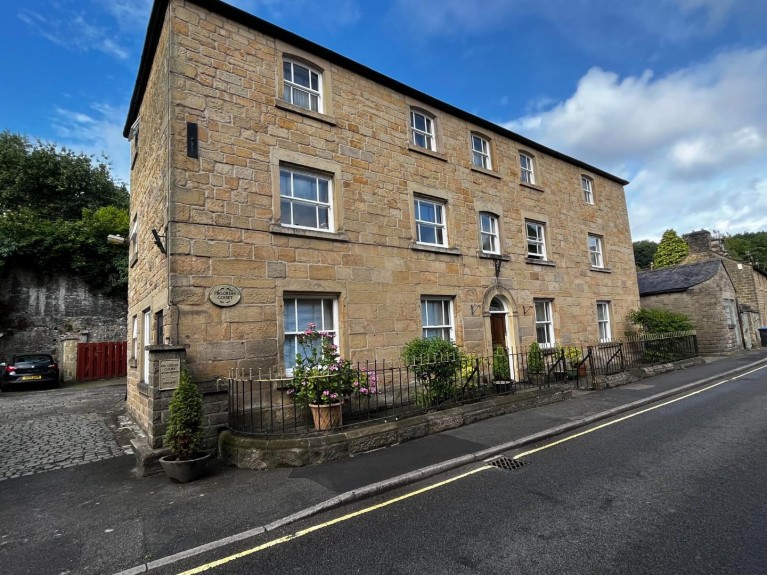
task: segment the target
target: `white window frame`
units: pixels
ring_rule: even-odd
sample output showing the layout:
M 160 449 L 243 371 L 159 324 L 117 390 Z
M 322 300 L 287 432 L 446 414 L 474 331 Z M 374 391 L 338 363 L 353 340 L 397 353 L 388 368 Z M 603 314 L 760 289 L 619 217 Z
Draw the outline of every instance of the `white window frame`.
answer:
M 544 261 L 547 260 L 546 241 L 546 224 L 541 222 L 526 220 L 525 225 L 527 252 L 527 258 Z
M 596 305 L 597 307 L 597 322 L 599 338 L 599 342 L 608 342 L 612 340 L 610 314 L 610 302 L 606 301 L 597 301 Z
M 333 210 L 333 178 L 320 172 L 284 166 L 280 166 L 280 221 L 282 226 L 323 231 L 334 231 Z M 313 189 L 315 198 L 303 198 L 295 196 L 295 182 L 296 176 L 314 180 Z M 314 210 L 315 225 L 311 226 L 301 225 L 294 223 L 296 219 L 295 212 L 296 208 Z M 326 201 L 322 199 L 321 181 L 327 185 L 327 197 Z M 284 177 L 288 178 L 288 189 L 284 189 Z M 323 213 L 325 221 L 323 222 Z
M 555 340 L 553 322 L 552 301 L 543 299 L 534 299 L 535 318 L 536 340 L 541 348 L 552 348 L 555 344 Z
M 472 165 L 489 170 L 492 170 L 492 163 L 490 151 L 490 144 L 489 140 L 477 134 L 471 134 L 472 150 Z
M 588 234 L 588 245 L 590 261 L 591 266 L 597 268 L 604 268 L 603 246 L 603 242 L 600 236 L 593 234 Z
M 416 228 L 416 242 L 420 244 L 444 247 L 448 246 L 448 241 L 446 219 L 446 203 L 443 201 L 418 197 L 414 197 L 414 209 Z M 434 213 L 434 220 L 424 219 L 422 207 L 427 207 L 432 206 Z M 431 242 L 423 240 L 424 230 L 434 230 L 435 242 Z
M 286 375 L 292 375 L 296 355 L 299 351 L 298 336 L 306 331 L 308 325 L 299 325 L 299 302 L 304 303 L 309 301 L 320 302 L 321 309 L 319 318 L 313 318 L 312 323 L 316 325 L 317 331 L 333 334 L 334 345 L 339 346 L 338 323 L 338 298 L 333 296 L 283 295 L 283 364 Z M 289 302 L 294 302 L 294 316 L 292 321 L 288 321 Z M 295 330 L 287 330 L 290 325 L 294 326 Z
M 138 316 L 134 315 L 132 318 L 131 341 L 131 359 L 137 359 L 138 355 L 138 339 L 139 335 L 138 330 Z
M 140 379 L 146 383 L 149 383 L 148 378 L 150 365 L 149 358 L 149 351 L 146 349 L 151 343 L 152 313 L 150 308 L 143 311 L 143 329 L 142 340 L 143 344 L 142 355 L 143 353 L 142 362 L 142 371 Z
M 533 156 L 519 152 L 520 172 L 520 180 L 524 183 L 535 185 L 536 181 L 535 174 L 535 165 Z
M 427 296 L 421 296 L 422 334 L 424 338 L 433 337 L 455 341 L 453 302 L 453 297 Z M 433 318 L 429 312 L 429 304 L 440 304 L 442 318 Z M 443 320 L 440 324 L 439 319 Z M 446 318 L 447 323 L 443 322 Z
M 593 180 L 586 176 L 581 176 L 581 180 L 584 197 L 584 201 L 588 204 L 594 204 L 593 185 Z
M 436 146 L 435 123 L 434 118 L 428 114 L 422 111 L 411 109 L 410 114 L 410 140 L 413 145 L 419 147 L 432 151 L 436 151 Z M 423 119 L 423 128 L 417 127 L 417 118 Z
M 130 230 L 129 239 L 129 260 L 131 265 L 137 261 L 138 257 L 138 214 L 135 214 L 132 221 Z
M 480 244 L 482 253 L 496 255 L 500 254 L 499 220 L 496 215 L 489 212 L 480 212 Z M 485 246 L 487 239 L 488 247 Z
M 323 104 L 322 87 L 323 83 L 322 72 L 304 63 L 287 58 L 283 58 L 283 99 L 290 104 L 319 113 L 323 113 Z M 295 82 L 295 71 L 296 67 L 306 70 L 309 86 Z M 304 94 L 308 99 L 308 105 L 297 102 L 296 94 Z

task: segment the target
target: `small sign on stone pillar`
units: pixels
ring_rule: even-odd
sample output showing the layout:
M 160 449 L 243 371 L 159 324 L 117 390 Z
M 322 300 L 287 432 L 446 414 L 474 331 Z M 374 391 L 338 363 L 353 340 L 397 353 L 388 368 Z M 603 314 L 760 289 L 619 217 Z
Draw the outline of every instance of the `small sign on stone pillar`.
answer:
M 161 359 L 159 362 L 159 369 L 158 386 L 161 391 L 175 389 L 179 384 L 180 380 L 181 364 L 180 359 Z

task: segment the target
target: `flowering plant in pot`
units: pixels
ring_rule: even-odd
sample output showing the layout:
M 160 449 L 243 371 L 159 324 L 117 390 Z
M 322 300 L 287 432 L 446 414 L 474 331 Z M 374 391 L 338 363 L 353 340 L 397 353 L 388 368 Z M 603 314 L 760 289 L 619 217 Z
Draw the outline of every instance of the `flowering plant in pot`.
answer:
M 192 381 L 189 373 L 185 368 L 181 373 L 178 387 L 174 390 L 168 409 L 168 422 L 164 439 L 164 445 L 172 450 L 172 454 L 161 458 L 160 463 L 168 476 L 174 481 L 183 483 L 197 478 L 204 473 L 206 463 L 211 454 L 201 452 L 204 430 L 204 422 L 203 399 L 202 394 Z
M 318 331 L 316 324 L 309 323 L 303 333 L 298 336 L 298 343 L 302 351 L 296 355 L 296 361 L 293 370 L 293 386 L 287 393 L 294 398 L 296 405 L 311 408 L 316 429 L 323 430 L 341 426 L 341 403 L 344 398 L 352 395 L 369 396 L 377 393 L 375 373 L 353 367 L 351 362 L 341 357 L 330 333 Z
M 577 377 L 582 377 L 586 375 L 586 366 L 581 364 L 582 358 L 581 350 L 577 347 L 573 346 L 567 346 L 564 351 L 565 359 L 567 360 L 568 366 L 567 372 L 569 378 L 574 379 Z

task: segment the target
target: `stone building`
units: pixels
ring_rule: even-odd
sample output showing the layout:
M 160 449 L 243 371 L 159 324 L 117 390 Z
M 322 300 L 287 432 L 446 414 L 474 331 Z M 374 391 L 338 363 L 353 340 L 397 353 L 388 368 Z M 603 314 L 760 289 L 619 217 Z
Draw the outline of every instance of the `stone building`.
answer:
M 597 341 L 624 333 L 626 312 L 639 307 L 639 297 L 622 179 L 461 110 L 229 5 L 210 0 L 155 0 L 124 133 L 132 142 L 131 211 L 131 263 L 129 281 L 129 407 L 157 448 L 166 398 L 153 380 L 157 369 L 149 359 L 164 349 L 183 350 L 193 378 L 204 386 L 234 368 L 288 371 L 295 356 L 297 336 L 309 321 L 334 334 L 343 356 L 355 360 L 396 360 L 406 342 L 422 335 L 452 338 L 469 352 L 486 353 L 498 346 L 519 351 L 537 339 L 544 344 Z
M 743 338 L 737 311 L 737 297 L 735 288 L 726 268 L 721 260 L 709 260 L 695 263 L 639 272 L 638 281 L 642 309 L 660 309 L 683 314 L 689 317 L 695 327 L 699 349 L 702 354 L 716 354 L 729 353 L 743 348 Z
M 739 261 L 729 256 L 726 252 L 721 239 L 712 237 L 710 232 L 706 230 L 700 230 L 683 235 L 689 246 L 689 254 L 682 264 L 714 260 L 721 261 L 731 278 L 737 295 L 738 305 L 738 312 L 742 328 L 745 347 L 760 346 L 760 338 L 757 328 L 767 325 L 767 274 L 761 269 L 749 263 Z

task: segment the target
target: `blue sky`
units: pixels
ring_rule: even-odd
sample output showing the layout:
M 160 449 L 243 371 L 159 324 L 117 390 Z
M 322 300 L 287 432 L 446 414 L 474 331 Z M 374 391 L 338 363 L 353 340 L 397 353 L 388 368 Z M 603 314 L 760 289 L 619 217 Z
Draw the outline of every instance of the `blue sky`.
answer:
M 237 0 L 230 3 L 440 99 L 631 181 L 626 189 L 633 239 L 659 239 L 665 229 L 674 228 L 679 234 L 702 228 L 728 233 L 767 229 L 767 0 L 486 0 L 481 3 L 457 0 Z M 97 156 L 108 155 L 116 178 L 128 182 L 129 149 L 121 134 L 139 62 L 151 0 L 6 0 L 0 8 L 0 73 L 0 128 L 53 142 Z

